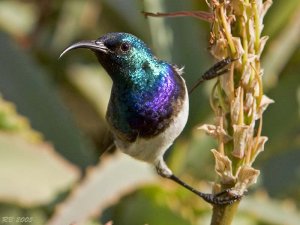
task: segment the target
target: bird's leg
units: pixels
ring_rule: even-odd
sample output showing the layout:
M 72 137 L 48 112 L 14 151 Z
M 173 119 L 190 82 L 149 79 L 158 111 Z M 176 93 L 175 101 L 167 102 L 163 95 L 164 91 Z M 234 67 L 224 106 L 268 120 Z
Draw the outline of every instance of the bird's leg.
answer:
M 216 205 L 224 205 L 231 204 L 236 201 L 240 199 L 242 196 L 231 193 L 231 189 L 228 189 L 216 194 L 203 193 L 195 189 L 181 180 L 176 176 L 172 173 L 172 171 L 168 168 L 163 159 L 161 159 L 156 166 L 156 169 L 159 175 L 165 178 L 167 178 L 179 184 L 200 197 L 207 202 Z
M 228 57 L 224 59 L 220 61 L 215 64 L 204 73 L 191 89 L 190 88 L 189 94 L 190 94 L 203 82 L 207 80 L 210 80 L 223 74 L 229 71 L 229 68 L 224 68 L 232 62 L 236 60 Z

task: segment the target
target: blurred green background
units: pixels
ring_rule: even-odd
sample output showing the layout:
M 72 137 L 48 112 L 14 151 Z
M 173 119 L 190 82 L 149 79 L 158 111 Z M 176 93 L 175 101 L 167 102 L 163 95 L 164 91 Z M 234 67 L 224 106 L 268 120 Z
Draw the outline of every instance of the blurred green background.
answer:
M 134 162 L 123 156 L 99 157 L 112 141 L 104 118 L 110 91 L 111 81 L 92 54 L 86 50 L 75 51 L 57 60 L 63 49 L 72 43 L 84 39 L 95 39 L 106 33 L 119 31 L 132 33 L 144 40 L 153 50 L 158 57 L 181 66 L 185 66 L 185 78 L 189 88 L 201 74 L 213 64 L 208 48 L 209 23 L 191 18 L 144 18 L 140 11 L 165 12 L 185 10 L 208 10 L 205 1 L 189 0 L 183 1 L 163 0 L 94 0 L 34 1 L 0 0 L 0 224 L 31 224 L 68 225 L 72 223 L 100 225 L 112 220 L 115 225 L 172 224 L 209 224 L 211 210 L 208 205 L 175 184 L 159 179 L 143 164 Z M 263 135 L 270 137 L 264 150 L 253 167 L 261 170 L 261 175 L 257 184 L 251 188 L 242 202 L 234 224 L 299 224 L 300 218 L 300 23 L 300 1 L 289 0 L 283 1 L 275 0 L 265 19 L 264 34 L 270 36 L 263 55 L 264 81 L 266 94 L 275 101 L 264 114 Z M 208 100 L 213 81 L 200 86 L 190 98 L 190 114 L 188 123 L 183 133 L 167 155 L 168 164 L 179 176 L 203 190 L 209 191 L 209 182 L 215 179 L 211 149 L 217 144 L 195 128 L 201 124 L 214 121 Z

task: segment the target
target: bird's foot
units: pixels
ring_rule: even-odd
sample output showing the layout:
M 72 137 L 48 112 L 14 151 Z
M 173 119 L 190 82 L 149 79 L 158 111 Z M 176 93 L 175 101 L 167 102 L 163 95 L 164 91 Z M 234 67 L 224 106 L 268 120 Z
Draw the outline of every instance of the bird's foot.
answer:
M 156 168 L 157 173 L 162 177 L 165 178 L 170 178 L 173 174 L 171 170 L 170 170 L 162 158 L 161 160 L 159 160 L 155 168 Z
M 167 166 L 163 160 L 161 160 L 157 163 L 156 167 L 157 173 L 161 176 L 168 179 L 172 180 L 200 197 L 207 202 L 212 204 L 215 205 L 226 205 L 234 203 L 234 202 L 239 200 L 243 197 L 242 196 L 235 193 L 233 189 L 227 189 L 223 191 L 216 194 L 210 194 L 201 192 L 197 190 L 180 179 L 172 173 L 172 172 Z
M 190 90 L 189 93 L 190 94 L 203 82 L 220 76 L 228 72 L 229 70 L 230 69 L 226 68 L 229 64 L 239 59 L 237 58 L 232 58 L 228 57 L 216 63 L 203 74 L 200 78 L 194 85 Z
M 235 193 L 233 189 L 227 189 L 219 193 L 215 194 L 204 193 L 197 190 L 191 186 L 187 184 L 181 180 L 173 174 L 169 177 L 167 177 L 167 178 L 172 180 L 189 190 L 197 195 L 207 202 L 212 204 L 215 205 L 226 205 L 234 203 L 234 202 L 239 200 L 243 197 L 242 196 Z
M 241 199 L 242 197 L 242 195 L 235 194 L 233 189 L 227 189 L 223 191 L 216 194 L 210 194 L 202 193 L 201 196 L 206 202 L 216 205 L 228 205 L 233 203 Z

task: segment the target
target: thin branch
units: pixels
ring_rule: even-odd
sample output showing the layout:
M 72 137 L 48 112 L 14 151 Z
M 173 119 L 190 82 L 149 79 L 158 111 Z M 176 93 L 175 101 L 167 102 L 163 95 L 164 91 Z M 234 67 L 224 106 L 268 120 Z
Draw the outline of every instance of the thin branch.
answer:
M 167 13 L 159 13 L 161 12 L 155 13 L 142 11 L 142 12 L 146 18 L 149 17 L 192 17 L 203 20 L 208 22 L 212 22 L 214 20 L 214 16 L 213 13 L 211 13 L 203 11 L 179 11 Z

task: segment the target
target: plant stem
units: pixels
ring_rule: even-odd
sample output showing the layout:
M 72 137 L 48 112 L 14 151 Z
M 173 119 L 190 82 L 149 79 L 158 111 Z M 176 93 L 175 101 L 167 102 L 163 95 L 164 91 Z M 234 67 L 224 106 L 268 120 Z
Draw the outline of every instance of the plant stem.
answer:
M 219 206 L 217 205 L 213 206 L 213 213 L 211 223 L 211 225 L 229 225 L 232 223 L 234 216 L 236 213 L 238 208 L 239 202 L 239 201 L 227 206 Z

